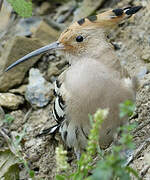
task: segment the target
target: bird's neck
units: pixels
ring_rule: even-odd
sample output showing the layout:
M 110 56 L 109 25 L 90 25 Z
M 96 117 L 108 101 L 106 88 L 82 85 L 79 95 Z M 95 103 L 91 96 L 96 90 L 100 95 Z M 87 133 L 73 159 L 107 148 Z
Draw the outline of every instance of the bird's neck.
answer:
M 129 75 L 126 68 L 122 65 L 120 60 L 118 58 L 112 46 L 109 46 L 107 47 L 101 51 L 101 56 L 100 54 L 101 60 L 98 58 L 97 57 L 98 61 L 101 61 L 102 60 L 104 64 L 115 71 L 119 72 L 122 78 L 123 77 L 129 77 Z
M 93 59 L 101 63 L 102 63 L 112 70 L 113 70 L 119 74 L 120 74 L 120 77 L 128 77 L 128 74 L 124 67 L 122 67 L 120 62 L 118 58 L 116 56 L 114 50 L 111 46 L 112 45 L 107 44 L 103 44 L 103 46 L 98 46 L 95 51 L 95 49 L 94 49 L 90 51 L 86 51 L 88 52 L 84 54 L 83 57 L 75 56 L 68 55 L 67 58 L 67 59 L 71 65 L 73 65 L 80 60 Z
M 110 46 L 109 45 L 105 47 L 98 49 L 97 47 L 97 53 L 93 56 L 95 56 L 94 58 L 98 61 L 99 61 L 104 64 L 108 67 L 115 70 L 116 71 L 120 71 L 122 68 L 121 64 L 119 60 L 115 54 L 114 49 Z

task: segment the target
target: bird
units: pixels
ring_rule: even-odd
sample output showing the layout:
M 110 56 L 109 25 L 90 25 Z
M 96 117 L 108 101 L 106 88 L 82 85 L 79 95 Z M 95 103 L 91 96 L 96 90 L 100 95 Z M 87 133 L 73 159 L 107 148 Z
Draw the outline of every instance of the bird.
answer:
M 135 7 L 130 7 L 114 9 L 109 10 L 100 14 L 84 18 L 72 23 L 67 29 L 63 31 L 57 41 L 40 48 L 26 55 L 12 64 L 5 70 L 6 72 L 21 63 L 33 57 L 45 52 L 55 49 L 65 55 L 70 65 L 58 78 L 55 82 L 55 88 L 54 92 L 55 96 L 55 100 L 53 110 L 53 114 L 57 124 L 44 130 L 43 130 L 41 134 L 51 134 L 57 131 L 61 134 L 62 139 L 67 146 L 73 148 L 78 160 L 86 147 L 91 126 L 88 114 L 94 114 L 100 107 L 101 109 L 108 108 L 109 110 L 109 114 L 102 124 L 99 134 L 99 146 L 103 149 L 108 147 L 113 140 L 114 132 L 115 134 L 117 128 L 124 123 L 126 118 L 119 118 L 119 104 L 127 100 L 135 101 L 136 95 L 137 79 L 130 77 L 125 69 L 121 64 L 119 59 L 116 57 L 114 49 L 112 45 L 107 38 L 107 32 L 118 24 L 127 19 L 140 10 L 143 6 L 133 6 Z

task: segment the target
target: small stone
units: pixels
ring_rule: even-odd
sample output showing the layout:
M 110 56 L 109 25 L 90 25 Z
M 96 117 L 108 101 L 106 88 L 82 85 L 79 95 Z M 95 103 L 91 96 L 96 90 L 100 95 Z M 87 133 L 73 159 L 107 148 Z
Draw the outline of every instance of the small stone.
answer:
M 38 69 L 32 68 L 29 73 L 29 83 L 27 87 L 27 89 L 25 95 L 26 100 L 34 107 L 43 107 L 47 105 L 52 98 L 52 87 L 53 87 L 51 83 L 47 82 L 42 76 L 42 75 Z
M 23 37 L 15 37 L 7 42 L 5 49 L 0 59 L 0 90 L 1 92 L 5 92 L 9 89 L 16 85 L 19 85 L 23 80 L 26 73 L 29 69 L 39 58 L 39 56 L 34 57 L 30 60 L 20 64 L 7 72 L 4 73 L 4 70 L 11 64 L 20 58 L 24 56 L 30 52 L 43 46 L 43 45 L 40 40 L 35 39 L 33 38 L 31 39 Z
M 148 53 L 142 55 L 142 59 L 147 62 L 150 62 L 150 54 Z
M 18 95 L 15 95 L 11 93 L 0 93 L 0 106 L 13 110 L 17 109 L 19 106 L 20 105 L 24 103 L 24 98 Z

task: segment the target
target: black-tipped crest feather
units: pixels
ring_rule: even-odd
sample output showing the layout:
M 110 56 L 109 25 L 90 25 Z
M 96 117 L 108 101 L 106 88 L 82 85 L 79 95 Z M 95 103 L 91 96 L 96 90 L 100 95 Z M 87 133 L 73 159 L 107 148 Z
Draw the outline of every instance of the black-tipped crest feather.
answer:
M 128 15 L 132 15 L 138 12 L 142 7 L 143 6 L 134 6 L 136 7 L 132 7 L 126 8 L 124 9 L 126 14 Z

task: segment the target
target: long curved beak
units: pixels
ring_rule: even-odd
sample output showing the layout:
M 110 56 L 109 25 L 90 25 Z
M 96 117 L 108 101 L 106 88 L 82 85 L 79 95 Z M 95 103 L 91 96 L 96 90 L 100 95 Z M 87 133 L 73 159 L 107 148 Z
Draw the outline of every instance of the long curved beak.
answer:
M 8 71 L 17 65 L 29 59 L 31 59 L 31 58 L 40 54 L 48 51 L 54 49 L 62 49 L 64 48 L 63 44 L 59 43 L 59 41 L 55 41 L 57 42 L 54 42 L 50 44 L 36 50 L 31 52 L 31 53 L 28 54 L 18 60 L 5 69 L 5 73 L 6 72 Z

